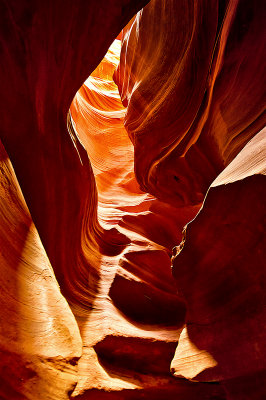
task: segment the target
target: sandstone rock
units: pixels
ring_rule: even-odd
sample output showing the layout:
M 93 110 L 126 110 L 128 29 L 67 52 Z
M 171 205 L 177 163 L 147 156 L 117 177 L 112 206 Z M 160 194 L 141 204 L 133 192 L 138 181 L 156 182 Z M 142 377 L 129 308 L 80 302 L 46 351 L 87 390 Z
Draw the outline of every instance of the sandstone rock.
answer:
M 264 82 L 263 42 L 265 33 L 263 20 L 265 16 L 263 2 L 258 0 L 248 4 L 243 1 L 175 1 L 153 0 L 136 17 L 123 32 L 123 40 L 120 64 L 115 75 L 123 102 L 127 107 L 125 118 L 125 126 L 134 145 L 136 175 L 142 189 L 175 206 L 201 203 L 210 184 L 222 170 L 254 135 L 265 125 L 264 104 L 264 85 L 258 82 Z
M 265 371 L 265 360 L 261 355 L 265 353 L 265 254 L 265 205 L 263 201 L 265 197 L 266 149 L 265 128 L 253 138 L 211 185 L 201 210 L 195 219 L 187 225 L 185 244 L 182 251 L 173 261 L 173 270 L 179 288 L 187 302 L 187 330 L 189 339 L 198 349 L 208 352 L 215 361 L 213 368 L 208 369 L 197 376 L 196 380 L 221 380 L 228 389 L 230 399 L 263 398 L 264 387 L 255 384 L 256 381 L 260 382 Z M 179 372 L 183 370 L 182 359 L 174 361 Z M 254 385 L 250 384 L 254 380 Z
M 18 1 L 0 2 L 1 81 L 0 214 L 0 352 L 0 396 L 2 400 L 99 399 L 259 400 L 264 397 L 265 363 L 265 267 L 265 140 L 263 39 L 265 35 L 263 1 L 257 0 L 249 3 L 241 0 L 211 1 L 173 0 L 47 1 Z

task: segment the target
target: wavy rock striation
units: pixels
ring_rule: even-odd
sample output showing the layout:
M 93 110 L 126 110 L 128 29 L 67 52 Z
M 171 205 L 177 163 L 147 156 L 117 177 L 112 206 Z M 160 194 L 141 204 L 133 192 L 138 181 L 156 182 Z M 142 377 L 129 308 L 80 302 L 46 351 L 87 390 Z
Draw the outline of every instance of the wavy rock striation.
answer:
M 0 2 L 1 73 L 0 220 L 0 276 L 1 280 L 0 337 L 0 398 L 6 400 L 120 399 L 239 400 L 259 400 L 264 397 L 265 362 L 262 356 L 265 352 L 265 238 L 265 142 L 263 38 L 265 34 L 263 1 L 219 0 L 211 1 L 174 0 L 48 1 L 18 1 Z
M 109 244 L 104 232 L 97 219 L 97 196 L 95 182 L 87 155 L 79 143 L 75 142 L 78 152 L 74 150 L 72 140 L 67 131 L 66 120 L 69 107 L 76 92 L 103 57 L 109 46 L 121 29 L 141 6 L 145 5 L 147 1 L 111 0 L 107 7 L 104 0 L 99 2 L 69 1 L 45 2 L 39 1 L 1 2 L 1 41 L 2 45 L 1 82 L 1 109 L 5 110 L 1 118 L 1 139 L 12 162 L 29 208 L 61 288 L 65 295 L 74 302 L 89 304 L 95 290 L 94 280 L 100 255 Z M 102 24 L 102 36 L 95 21 Z
M 180 331 L 184 323 L 185 309 L 184 303 L 176 293 L 176 285 L 171 274 L 170 261 L 171 248 L 177 239 L 187 218 L 191 218 L 197 212 L 198 207 L 187 208 L 186 216 L 180 216 L 174 208 L 160 202 L 150 195 L 140 190 L 134 174 L 134 149 L 124 127 L 124 116 L 126 111 L 121 102 L 117 87 L 111 78 L 119 60 L 120 40 L 116 40 L 101 63 L 84 84 L 75 97 L 70 110 L 73 129 L 86 150 L 91 161 L 98 192 L 98 218 L 107 230 L 117 229 L 128 238 L 127 246 L 120 255 L 113 257 L 109 255 L 101 257 L 100 274 L 98 290 L 89 319 L 75 310 L 75 314 L 80 327 L 85 349 L 79 363 L 79 373 L 80 379 L 73 395 L 80 399 L 95 398 L 124 398 L 129 399 L 137 397 L 162 399 L 166 396 L 175 396 L 196 398 L 200 392 L 208 399 L 215 395 L 223 397 L 221 389 L 215 386 L 195 385 L 175 379 L 170 375 L 170 364 L 174 354 Z
M 0 144 L 0 171 L 1 175 L 0 194 L 0 254 L 1 276 L 0 340 L 1 346 L 0 377 L 0 399 L 62 399 L 67 399 L 69 391 L 73 389 L 77 380 L 77 362 L 82 352 L 82 344 L 78 327 L 74 317 L 61 293 L 52 268 L 31 217 L 15 175 L 14 171 L 2 144 Z
M 176 1 L 153 0 L 130 23 L 124 31 L 120 65 L 115 75 L 123 103 L 127 108 L 125 119 L 125 126 L 134 145 L 136 175 L 142 189 L 175 206 L 200 203 L 203 199 L 209 186 L 219 173 L 236 155 L 243 147 L 265 124 L 264 105 L 264 86 L 259 83 L 264 82 L 263 43 L 265 32 L 263 20 L 265 15 L 262 0 L 257 0 L 248 5 L 243 1 Z

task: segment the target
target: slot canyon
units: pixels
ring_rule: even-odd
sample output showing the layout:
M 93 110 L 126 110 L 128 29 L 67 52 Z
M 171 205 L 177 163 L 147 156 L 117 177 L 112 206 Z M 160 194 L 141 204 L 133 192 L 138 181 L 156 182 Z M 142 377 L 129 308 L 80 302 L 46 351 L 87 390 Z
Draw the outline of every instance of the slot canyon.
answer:
M 0 400 L 266 400 L 266 259 L 265 255 L 266 189 L 265 67 L 266 9 L 264 0 L 0 0 L 1 79 L 0 184 Z

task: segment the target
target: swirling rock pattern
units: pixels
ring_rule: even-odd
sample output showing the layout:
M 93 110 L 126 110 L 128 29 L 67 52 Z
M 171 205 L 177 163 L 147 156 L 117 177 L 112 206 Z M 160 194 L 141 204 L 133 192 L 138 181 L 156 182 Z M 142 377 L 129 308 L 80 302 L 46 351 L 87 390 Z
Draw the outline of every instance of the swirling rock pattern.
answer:
M 265 35 L 264 19 L 265 11 L 262 0 L 257 0 L 247 5 L 245 1 L 169 1 L 155 0 L 142 10 L 123 32 L 123 41 L 120 65 L 115 75 L 123 103 L 128 106 L 124 123 L 135 148 L 136 175 L 142 189 L 151 193 L 157 197 L 176 206 L 198 203 L 202 201 L 210 184 L 221 171 L 235 156 L 250 138 L 265 125 L 265 108 L 264 85 L 259 83 L 264 81 L 263 42 Z M 251 97 L 253 104 L 248 105 Z
M 259 400 L 264 397 L 265 362 L 262 356 L 265 352 L 265 243 L 263 232 L 265 225 L 265 143 L 263 38 L 265 34 L 262 1 L 227 0 L 213 1 L 171 0 L 49 1 L 15 1 L 0 1 L 1 76 L 0 219 L 0 275 L 1 279 L 0 344 L 0 397 L 5 400 L 120 399 Z
M 176 293 L 176 286 L 171 274 L 170 263 L 170 254 L 171 248 L 180 236 L 186 217 L 190 219 L 198 211 L 197 207 L 188 208 L 184 216 L 180 216 L 174 208 L 161 203 L 150 195 L 141 191 L 135 178 L 133 158 L 134 154 L 133 146 L 124 127 L 124 117 L 126 110 L 122 104 L 117 88 L 112 79 L 113 73 L 119 61 L 120 41 L 116 40 L 110 48 L 104 59 L 78 92 L 74 99 L 70 109 L 73 127 L 91 160 L 98 192 L 98 217 L 102 224 L 111 230 L 116 228 L 128 238 L 127 246 L 120 255 L 113 257 L 102 257 L 98 290 L 89 319 L 75 310 L 75 315 L 81 328 L 83 343 L 85 349 L 79 363 L 79 373 L 81 377 L 73 394 L 79 398 L 104 398 L 112 395 L 105 392 L 111 388 L 118 398 L 131 398 L 138 397 L 162 399 L 166 396 L 178 396 L 197 398 L 199 392 L 209 398 L 222 395 L 219 387 L 194 386 L 173 378 L 170 373 L 170 364 L 174 354 L 180 330 L 184 322 L 185 309 L 183 300 Z M 97 395 L 96 388 L 101 390 Z
M 31 213 L 62 290 L 67 297 L 73 301 L 88 303 L 96 273 L 92 273 L 99 263 L 100 249 L 105 247 L 105 235 L 98 222 L 96 209 L 97 197 L 95 182 L 87 155 L 80 144 L 76 143 L 78 151 L 73 151 L 73 144 L 67 130 L 66 123 L 67 113 L 75 93 L 101 60 L 113 40 L 127 22 L 147 1 L 111 0 L 106 8 L 105 2 L 67 1 L 48 2 L 39 1 L 1 2 L 1 46 L 2 52 L 1 75 L 1 109 L 6 111 L 1 115 L 1 139 L 12 162 Z M 101 21 L 104 34 L 100 35 L 96 21 Z
M 75 319 L 61 293 L 52 268 L 35 227 L 24 199 L 11 164 L 1 143 L 0 146 L 0 171 L 1 175 L 0 194 L 0 240 L 1 290 L 0 327 L 1 359 L 0 398 L 5 399 L 68 399 L 68 392 L 74 389 L 77 379 L 77 362 L 82 352 L 82 344 L 78 327 Z

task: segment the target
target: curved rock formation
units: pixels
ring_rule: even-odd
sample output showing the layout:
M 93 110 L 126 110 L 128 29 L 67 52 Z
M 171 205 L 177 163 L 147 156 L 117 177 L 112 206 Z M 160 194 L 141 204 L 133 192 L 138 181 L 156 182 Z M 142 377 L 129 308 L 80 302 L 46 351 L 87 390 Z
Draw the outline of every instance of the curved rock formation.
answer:
M 30 215 L 9 159 L 1 143 L 0 146 L 0 170 L 1 174 L 0 195 L 0 265 L 1 283 L 0 334 L 1 348 L 0 375 L 0 399 L 62 399 L 68 399 L 67 393 L 73 389 L 77 380 L 77 362 L 82 352 L 82 344 L 78 327 L 75 319 L 61 293 L 52 268 Z
M 120 41 L 116 39 L 101 63 L 84 84 L 75 97 L 70 110 L 73 129 L 86 150 L 91 161 L 98 192 L 98 214 L 100 222 L 112 231 L 116 226 L 129 240 L 122 254 L 115 257 L 101 257 L 99 288 L 88 319 L 75 310 L 75 315 L 81 329 L 84 351 L 79 363 L 79 381 L 73 395 L 81 399 L 113 396 L 104 392 L 112 390 L 117 397 L 129 399 L 139 396 L 146 398 L 162 399 L 166 396 L 178 396 L 197 398 L 198 393 L 203 393 L 208 398 L 222 393 L 218 387 L 194 385 L 173 378 L 170 373 L 170 364 L 174 354 L 180 330 L 184 322 L 185 309 L 184 303 L 176 293 L 176 285 L 171 275 L 170 262 L 170 250 L 180 234 L 186 218 L 175 215 L 177 210 L 161 203 L 153 197 L 140 191 L 134 175 L 133 146 L 124 127 L 124 115 L 126 111 L 121 102 L 117 88 L 112 79 L 113 73 L 119 61 Z M 198 208 L 187 209 L 186 217 L 190 217 L 195 214 Z M 97 395 L 96 388 L 101 390 Z
M 174 260 L 174 273 L 179 287 L 187 301 L 187 330 L 188 336 L 184 341 L 179 343 L 172 365 L 174 373 L 199 380 L 223 380 L 230 399 L 261 399 L 266 395 L 265 387 L 262 383 L 266 376 L 266 365 L 264 360 L 266 331 L 264 322 L 266 306 L 265 288 L 266 283 L 265 264 L 265 237 L 264 233 L 266 218 L 264 199 L 266 194 L 266 128 L 253 138 L 211 185 L 201 210 L 195 219 L 187 226 L 185 243 L 182 251 Z M 208 352 L 208 363 L 199 370 L 199 375 L 187 367 L 182 348 L 188 340 L 206 353 Z M 198 352 L 198 366 L 202 363 L 200 356 L 203 352 Z M 191 352 L 191 358 L 195 357 L 195 352 Z
M 105 2 L 66 1 L 48 2 L 39 1 L 20 1 L 1 2 L 1 41 L 2 45 L 1 82 L 1 109 L 5 111 L 1 118 L 1 138 L 13 165 L 31 213 L 62 290 L 67 297 L 73 301 L 89 303 L 90 290 L 88 280 L 93 284 L 93 271 L 99 263 L 100 254 L 99 247 L 105 247 L 105 235 L 97 220 L 96 206 L 97 198 L 95 183 L 87 155 L 80 144 L 76 143 L 78 151 L 73 151 L 73 144 L 67 131 L 66 120 L 69 107 L 76 92 L 100 61 L 111 43 L 127 22 L 147 1 L 111 0 L 107 7 Z M 104 34 L 100 35 L 97 21 L 102 24 L 102 30 Z
M 48 1 L 15 1 L 0 1 L 1 72 L 0 231 L 1 322 L 0 397 L 4 400 L 122 399 L 237 400 L 259 400 L 264 397 L 265 361 L 265 266 L 265 140 L 263 39 L 265 35 L 263 2 L 259 0 L 249 3 L 243 0 L 178 0 Z
M 173 1 L 153 0 L 136 17 L 123 32 L 123 41 L 120 65 L 115 76 L 123 102 L 127 107 L 125 125 L 135 148 L 136 175 L 142 189 L 151 193 L 157 197 L 176 206 L 198 203 L 202 201 L 209 186 L 218 174 L 236 155 L 252 136 L 265 125 L 264 104 L 264 77 L 263 46 L 265 9 L 261 0 L 257 0 L 248 5 L 245 1 L 232 0 L 222 1 Z

